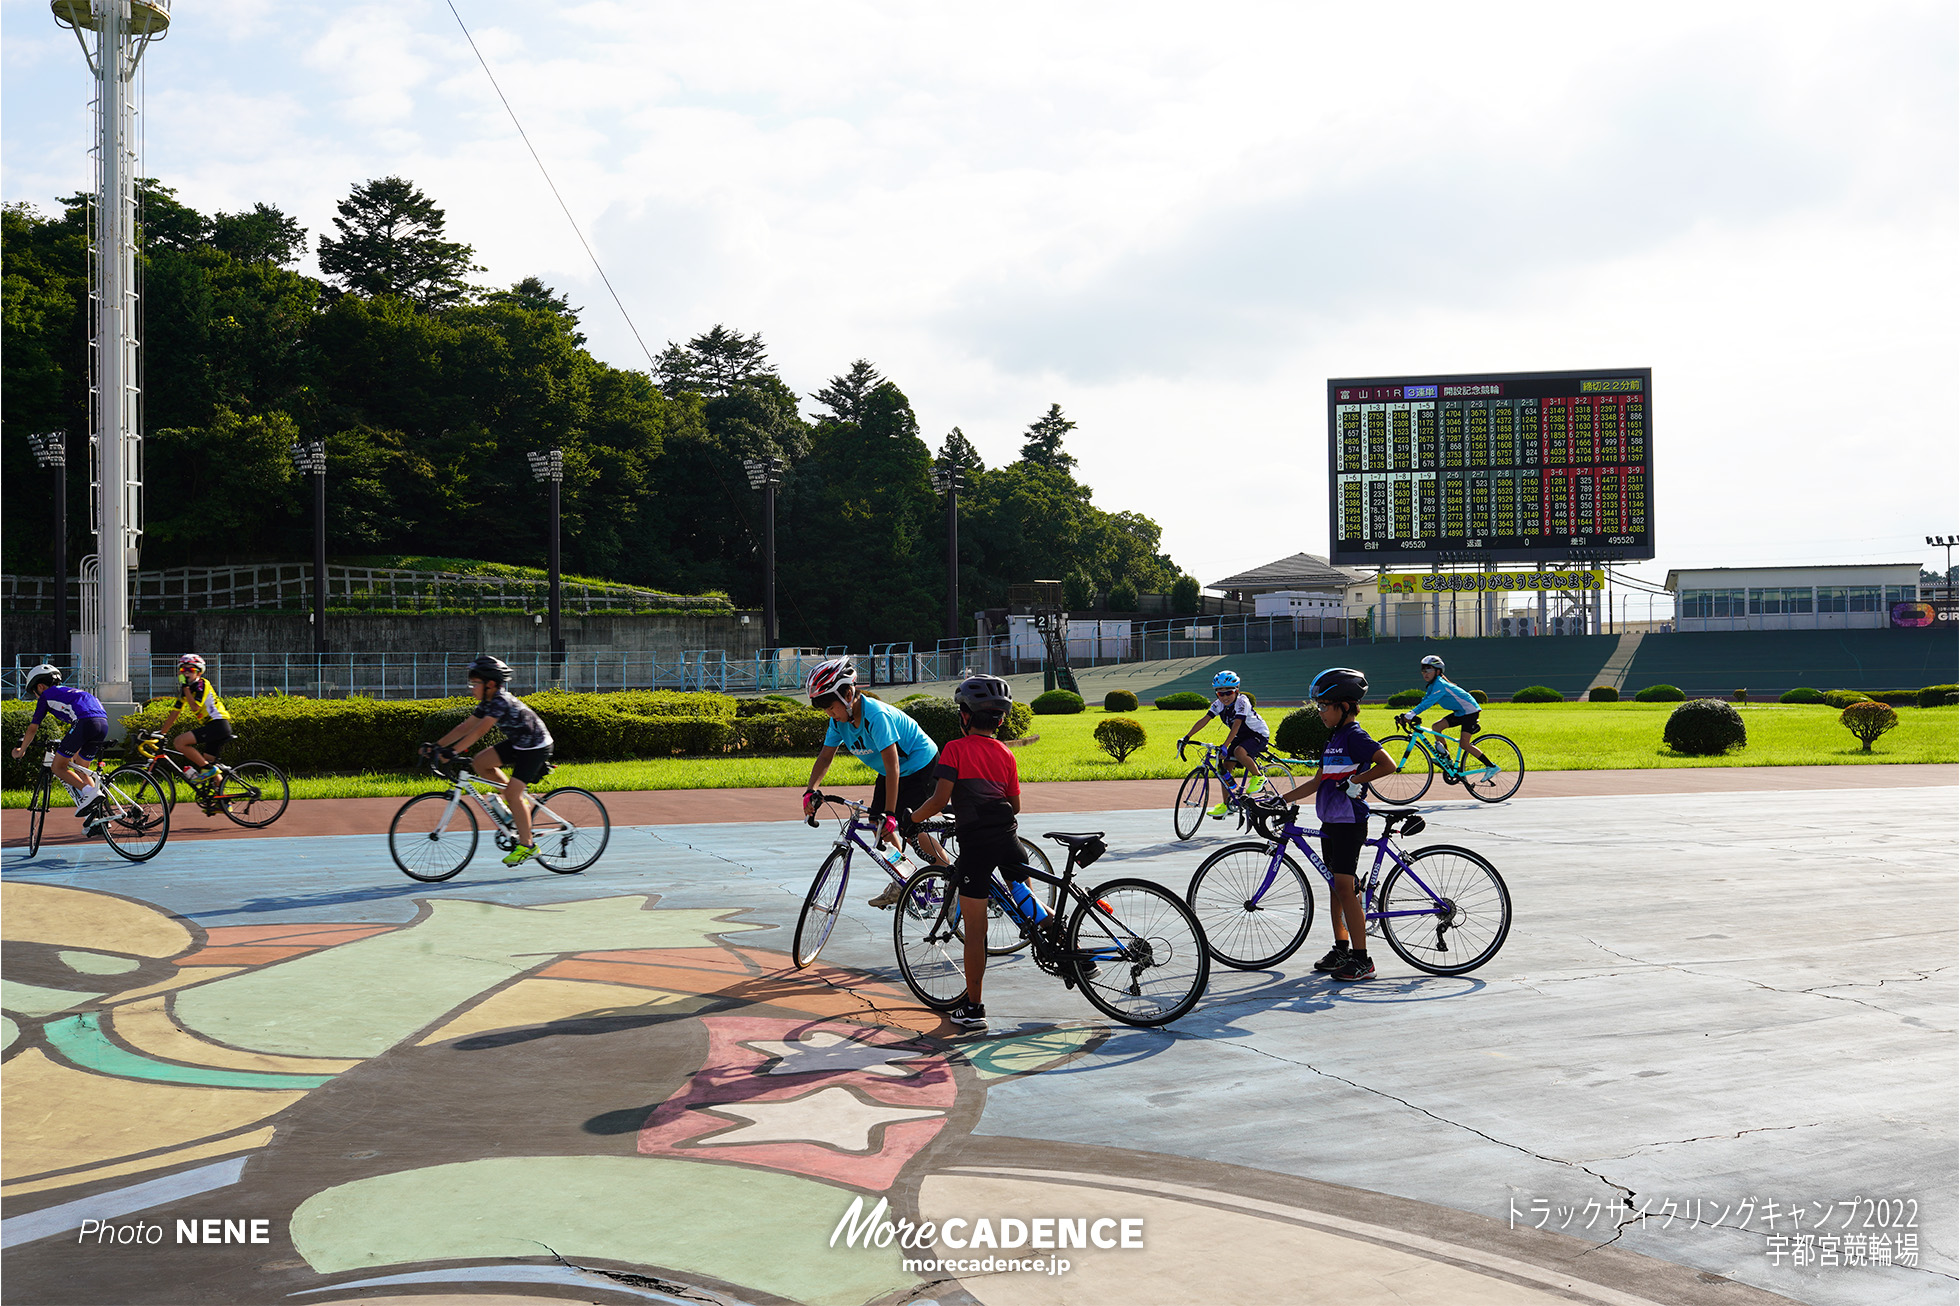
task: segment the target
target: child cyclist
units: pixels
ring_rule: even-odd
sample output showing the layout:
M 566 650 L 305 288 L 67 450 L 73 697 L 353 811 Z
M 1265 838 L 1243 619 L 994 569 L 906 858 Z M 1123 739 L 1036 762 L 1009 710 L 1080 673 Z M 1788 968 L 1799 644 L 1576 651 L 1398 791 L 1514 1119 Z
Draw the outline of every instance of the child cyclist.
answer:
M 923 805 L 933 792 L 932 767 L 938 751 L 930 737 L 910 715 L 858 692 L 854 663 L 846 656 L 819 662 L 806 676 L 806 692 L 812 704 L 832 717 L 802 800 L 805 817 L 815 808 L 817 789 L 840 747 L 854 755 L 881 776 L 871 795 L 871 818 L 878 826 L 878 844 L 903 847 L 897 825 L 898 814 Z M 873 907 L 887 908 L 900 901 L 902 886 L 894 881 L 868 902 Z M 923 854 L 943 865 L 944 858 L 935 842 L 923 836 L 917 841 Z
M 454 729 L 433 744 L 423 745 L 423 754 L 450 754 L 468 747 L 496 726 L 504 733 L 503 743 L 478 751 L 471 760 L 476 774 L 502 786 L 502 797 L 515 822 L 517 845 L 502 861 L 507 866 L 517 866 L 536 854 L 527 786 L 544 777 L 554 749 L 554 740 L 537 712 L 507 691 L 513 668 L 499 659 L 485 654 L 475 659 L 466 672 L 471 695 L 479 702 L 477 708 Z M 503 768 L 512 772 L 507 780 Z
M 1309 692 L 1331 734 L 1325 746 L 1320 772 L 1312 779 L 1280 797 L 1282 804 L 1313 797 L 1321 832 L 1321 853 L 1333 879 L 1334 946 L 1314 967 L 1340 981 L 1372 980 L 1376 973 L 1366 950 L 1366 910 L 1358 889 L 1357 872 L 1370 812 L 1363 798 L 1365 784 L 1397 769 L 1386 753 L 1356 722 L 1360 705 L 1369 685 L 1364 674 L 1349 668 L 1330 668 L 1316 675 Z
M 1224 779 L 1229 786 L 1231 762 L 1236 760 L 1243 769 L 1242 789 L 1249 794 L 1258 792 L 1260 778 L 1256 758 L 1269 751 L 1270 731 L 1243 690 L 1241 678 L 1231 670 L 1222 670 L 1213 677 L 1214 699 L 1205 712 L 1188 730 L 1177 746 L 1181 757 L 1185 744 L 1215 717 L 1228 727 L 1224 748 L 1227 760 Z M 1231 812 L 1229 801 L 1222 801 L 1207 812 L 1210 816 L 1221 819 Z
M 1436 728 L 1441 731 L 1460 726 L 1459 741 L 1462 754 L 1488 766 L 1489 759 L 1471 744 L 1472 737 L 1479 732 L 1481 704 L 1467 691 L 1446 678 L 1444 660 L 1435 654 L 1421 658 L 1420 672 L 1426 687 L 1421 701 L 1395 720 L 1399 727 L 1419 724 L 1419 714 L 1432 705 L 1448 707 L 1448 714 L 1439 720 Z
M 199 769 L 192 778 L 194 783 L 201 784 L 216 776 L 216 763 L 224 747 L 235 736 L 228 713 L 206 677 L 206 662 L 196 653 L 186 653 L 179 659 L 177 668 L 181 692 L 158 733 L 166 736 L 181 714 L 188 712 L 199 724 L 193 729 L 177 736 L 171 744 Z
M 1025 883 L 1029 875 L 1016 828 L 1021 803 L 1017 764 L 1012 752 L 995 737 L 1012 702 L 1011 687 L 1000 677 L 978 673 L 965 679 L 953 692 L 965 734 L 942 748 L 933 771 L 937 785 L 930 799 L 910 813 L 906 826 L 930 819 L 950 804 L 959 836 L 958 855 L 953 867 L 962 916 L 970 924 L 964 931 L 965 1000 L 949 1016 L 954 1023 L 980 1031 L 988 1027 L 983 996 L 990 880 L 996 868 L 1011 882 Z
M 76 818 L 89 819 L 104 800 L 94 776 L 83 764 L 97 758 L 108 736 L 109 722 L 105 708 L 92 693 L 62 685 L 63 673 L 51 664 L 44 663 L 29 670 L 26 688 L 38 701 L 19 746 L 11 751 L 12 758 L 21 759 L 38 733 L 41 720 L 49 713 L 68 727 L 54 750 L 53 773 L 76 794 Z

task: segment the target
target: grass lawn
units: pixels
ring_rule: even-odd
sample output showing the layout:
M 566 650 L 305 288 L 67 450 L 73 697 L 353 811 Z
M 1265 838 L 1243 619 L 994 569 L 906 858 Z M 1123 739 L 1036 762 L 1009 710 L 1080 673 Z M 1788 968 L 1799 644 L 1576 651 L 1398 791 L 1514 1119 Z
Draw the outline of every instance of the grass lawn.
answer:
M 1511 737 L 1523 751 L 1528 771 L 1689 767 L 1955 762 L 1960 759 L 1960 708 L 1898 708 L 1899 725 L 1863 753 L 1857 740 L 1838 722 L 1839 710 L 1820 706 L 1751 705 L 1740 708 L 1750 735 L 1746 746 L 1716 759 L 1675 755 L 1660 742 L 1665 722 L 1675 704 L 1491 704 L 1482 721 L 1488 730 Z M 1035 717 L 1037 741 L 1015 749 L 1023 781 L 1177 778 L 1198 762 L 1195 746 L 1181 762 L 1173 746 L 1199 715 L 1190 709 L 1164 713 L 1146 705 L 1130 715 L 1144 725 L 1149 737 L 1146 746 L 1119 765 L 1096 748 L 1091 732 L 1108 715 L 1095 706 L 1078 715 Z M 666 759 L 560 765 L 551 782 L 604 790 L 802 786 L 809 776 L 809 757 L 670 758 Z M 403 796 L 442 787 L 433 776 L 368 773 L 293 780 L 294 798 Z M 846 791 L 870 786 L 874 773 L 853 759 L 838 759 L 824 785 Z M 1362 725 L 1378 738 L 1393 733 L 1392 710 L 1371 706 L 1362 712 Z M 0 799 L 6 808 L 25 805 L 25 791 L 8 789 Z M 1215 723 L 1198 736 L 1198 742 L 1223 740 Z M 1273 709 L 1267 720 L 1274 728 L 1290 709 Z

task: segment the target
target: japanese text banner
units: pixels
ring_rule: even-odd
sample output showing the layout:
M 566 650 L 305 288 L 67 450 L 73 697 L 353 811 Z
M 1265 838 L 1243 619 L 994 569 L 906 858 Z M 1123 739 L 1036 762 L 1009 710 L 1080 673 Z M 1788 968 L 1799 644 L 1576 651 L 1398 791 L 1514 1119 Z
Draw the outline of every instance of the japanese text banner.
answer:
M 1605 582 L 1605 572 L 1599 568 L 1561 571 L 1471 572 L 1398 574 L 1384 573 L 1377 580 L 1378 592 L 1405 594 L 1421 593 L 1602 590 Z

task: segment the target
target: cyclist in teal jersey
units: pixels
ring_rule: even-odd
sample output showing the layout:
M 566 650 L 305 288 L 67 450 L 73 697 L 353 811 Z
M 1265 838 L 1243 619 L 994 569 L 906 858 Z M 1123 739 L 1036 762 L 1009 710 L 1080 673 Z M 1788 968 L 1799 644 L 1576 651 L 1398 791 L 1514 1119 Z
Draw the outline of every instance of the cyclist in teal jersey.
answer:
M 1421 659 L 1420 672 L 1427 686 L 1422 699 L 1396 720 L 1419 724 L 1418 715 L 1430 706 L 1440 705 L 1449 709 L 1448 714 L 1439 720 L 1436 728 L 1441 731 L 1460 726 L 1459 743 L 1464 755 L 1488 766 L 1490 760 L 1470 743 L 1472 737 L 1480 731 L 1481 704 L 1468 692 L 1446 678 L 1444 660 L 1437 655 L 1428 655 Z

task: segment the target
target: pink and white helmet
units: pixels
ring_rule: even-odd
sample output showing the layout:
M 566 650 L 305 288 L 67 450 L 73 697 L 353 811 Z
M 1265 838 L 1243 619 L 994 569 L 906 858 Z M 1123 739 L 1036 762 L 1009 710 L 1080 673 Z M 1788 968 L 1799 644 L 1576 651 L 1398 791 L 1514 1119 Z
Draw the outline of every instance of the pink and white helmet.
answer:
M 838 657 L 821 662 L 811 668 L 806 677 L 805 693 L 812 700 L 837 692 L 841 687 L 849 686 L 855 691 L 856 673 L 854 665 L 849 657 Z

